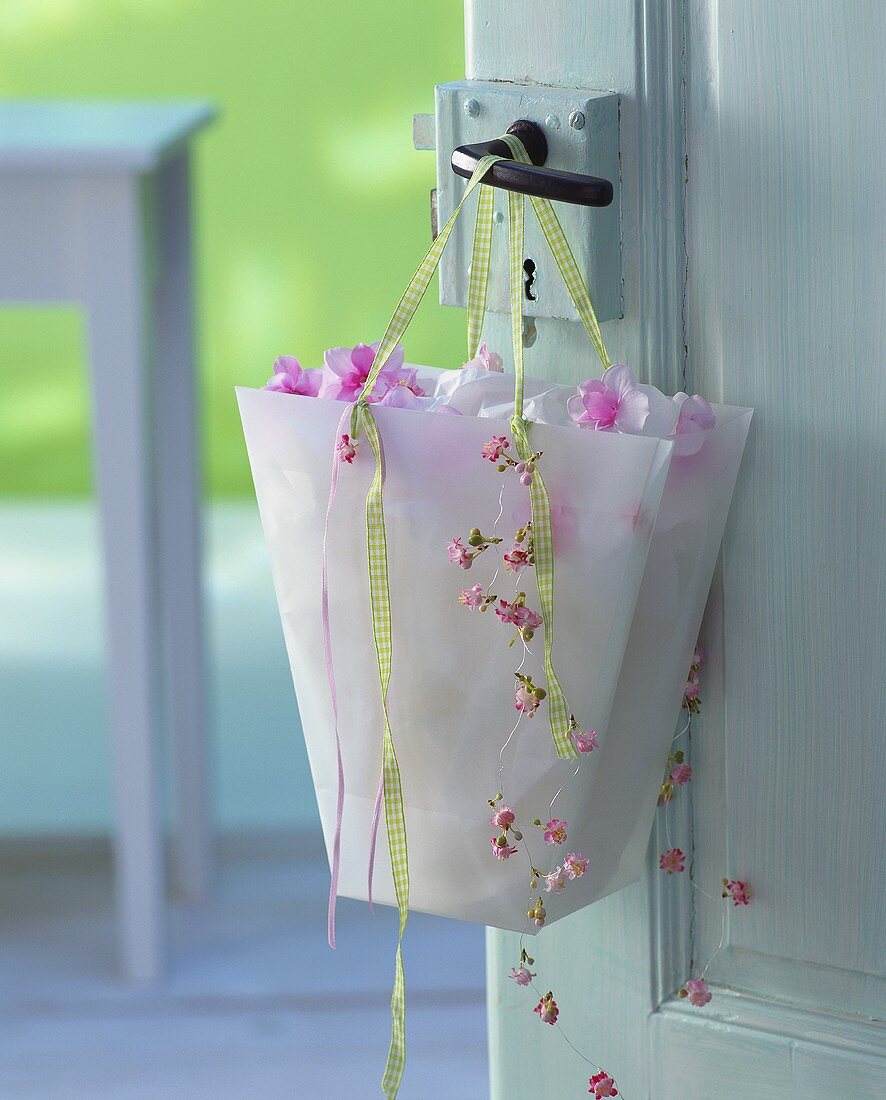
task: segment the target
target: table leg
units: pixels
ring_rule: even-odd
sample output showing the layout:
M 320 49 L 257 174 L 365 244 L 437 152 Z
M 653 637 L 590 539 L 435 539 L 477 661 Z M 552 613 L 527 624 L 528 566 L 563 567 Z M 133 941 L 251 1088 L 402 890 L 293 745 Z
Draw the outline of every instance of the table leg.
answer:
M 174 757 L 177 818 L 175 851 L 177 887 L 186 900 L 201 901 L 210 892 L 213 868 L 210 788 L 205 697 L 205 674 L 201 579 L 200 496 L 200 461 L 195 394 L 198 384 L 193 325 L 188 156 L 186 151 L 160 169 L 155 180 L 158 262 L 155 296 L 154 429 L 160 583 L 164 633 L 165 679 Z
M 160 635 L 153 486 L 150 388 L 151 352 L 146 320 L 150 312 L 145 258 L 141 185 L 134 179 L 110 176 L 95 180 L 84 194 L 83 278 L 92 371 L 96 466 L 103 540 L 113 771 L 117 813 L 116 844 L 118 907 L 123 971 L 131 980 L 152 981 L 160 975 L 164 961 L 164 910 L 162 833 L 158 799 L 158 761 L 161 724 Z

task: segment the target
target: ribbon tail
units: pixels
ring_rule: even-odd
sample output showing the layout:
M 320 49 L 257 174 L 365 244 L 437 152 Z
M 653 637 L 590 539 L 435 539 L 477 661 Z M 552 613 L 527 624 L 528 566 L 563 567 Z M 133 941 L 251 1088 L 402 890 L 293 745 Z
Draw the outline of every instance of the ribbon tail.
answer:
M 331 948 L 336 948 L 335 923 L 340 863 L 341 835 L 345 787 L 345 783 L 339 726 L 337 693 L 331 639 L 328 593 L 328 545 L 331 515 L 337 492 L 340 461 L 335 447 L 333 453 L 330 489 L 326 512 L 322 551 L 321 620 L 326 670 L 332 708 L 337 761 L 337 785 L 336 820 L 333 843 L 328 911 L 328 941 Z M 349 409 L 343 414 L 336 432 L 336 444 L 350 413 Z
M 375 459 L 375 471 L 366 502 L 367 553 L 369 573 L 371 613 L 384 723 L 383 758 L 383 799 L 388 846 L 399 916 L 394 985 L 391 1002 L 391 1041 L 381 1087 L 389 1100 L 397 1097 L 405 1066 L 405 987 L 402 957 L 402 942 L 408 918 L 409 902 L 409 869 L 405 817 L 400 774 L 387 705 L 387 696 L 392 664 L 392 629 L 387 550 L 383 503 L 385 465 L 382 441 L 369 405 L 360 407 L 362 423 Z

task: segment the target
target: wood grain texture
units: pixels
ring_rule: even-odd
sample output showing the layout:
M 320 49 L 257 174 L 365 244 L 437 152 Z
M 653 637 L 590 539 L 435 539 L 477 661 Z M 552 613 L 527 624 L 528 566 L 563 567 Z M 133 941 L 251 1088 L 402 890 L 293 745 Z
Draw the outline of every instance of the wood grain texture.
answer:
M 886 1094 L 886 1044 L 874 1018 L 886 1018 L 883 933 L 886 922 L 884 679 L 886 478 L 884 346 L 882 49 L 885 7 L 878 2 L 731 0 L 625 4 L 578 0 L 516 6 L 467 0 L 468 76 L 606 88 L 620 92 L 625 319 L 603 327 L 613 358 L 630 362 L 665 389 L 686 388 L 758 409 L 704 629 L 712 659 L 706 671 L 704 714 L 693 739 L 695 876 L 713 894 L 722 875 L 749 878 L 755 897 L 749 910 L 729 912 L 726 949 L 711 968 L 716 1000 L 700 1014 L 670 999 L 682 976 L 711 957 L 720 938 L 719 903 L 696 900 L 687 941 L 686 895 L 663 890 L 650 861 L 649 880 L 559 923 L 537 941 L 539 980 L 556 992 L 571 1040 L 619 1075 L 623 1094 L 632 1097 L 880 1097 Z M 553 1029 L 540 1028 L 522 991 L 503 978 L 515 960 L 514 937 L 488 934 L 492 1097 L 551 1100 L 578 1093 L 584 1068 Z M 568 323 L 539 323 L 535 372 L 567 381 L 587 376 L 584 336 Z M 504 348 L 507 329 L 493 318 L 488 332 Z

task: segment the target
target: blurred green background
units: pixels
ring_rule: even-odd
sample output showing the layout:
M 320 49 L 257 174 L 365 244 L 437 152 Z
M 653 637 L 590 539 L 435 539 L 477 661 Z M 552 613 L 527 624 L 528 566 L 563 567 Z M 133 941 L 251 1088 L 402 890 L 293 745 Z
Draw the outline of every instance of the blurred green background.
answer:
M 218 106 L 220 118 L 198 141 L 195 163 L 196 275 L 206 486 L 212 497 L 232 497 L 252 492 L 233 393 L 235 384 L 262 385 L 281 351 L 297 355 L 305 365 L 318 365 L 324 347 L 377 340 L 430 238 L 428 193 L 434 181 L 434 155 L 411 148 L 411 115 L 433 110 L 433 84 L 463 77 L 462 0 L 422 3 L 394 0 L 382 5 L 340 0 L 335 5 L 290 0 L 0 0 L 0 96 L 8 98 L 208 98 Z M 0 309 L 0 496 L 83 497 L 91 491 L 84 320 L 74 308 Z M 438 306 L 433 288 L 406 340 L 410 360 L 457 366 L 463 359 L 463 315 Z

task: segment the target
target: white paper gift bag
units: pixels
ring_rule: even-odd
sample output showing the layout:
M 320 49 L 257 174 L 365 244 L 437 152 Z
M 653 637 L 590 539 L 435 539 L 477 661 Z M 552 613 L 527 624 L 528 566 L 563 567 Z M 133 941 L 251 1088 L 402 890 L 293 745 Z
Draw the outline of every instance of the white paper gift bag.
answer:
M 474 523 L 493 527 L 502 477 L 482 456 L 483 443 L 510 430 L 507 421 L 380 408 L 374 413 L 384 445 L 386 468 L 384 503 L 390 570 L 393 663 L 388 708 L 399 760 L 408 840 L 411 908 L 511 929 L 525 928 L 527 876 L 490 857 L 489 800 L 502 785 L 514 803 L 544 808 L 571 768 L 555 753 L 543 711 L 521 724 L 509 747 L 500 783 L 500 751 L 516 719 L 513 675 L 521 654 L 506 646 L 513 632 L 494 615 L 472 615 L 457 599 L 460 588 L 474 579 L 474 570 L 459 575 L 447 557 L 447 542 Z M 606 729 L 673 445 L 670 441 L 535 425 L 532 444 L 542 451 L 546 485 L 554 502 L 552 523 L 556 549 L 555 615 L 560 639 L 556 668 L 572 707 L 589 728 Z M 330 480 L 330 451 L 343 408 L 337 403 L 285 394 L 240 389 L 239 402 L 326 842 L 331 855 L 336 823 L 337 763 L 321 626 L 321 557 Z M 339 894 L 366 900 L 371 828 L 380 775 L 382 715 L 371 622 L 364 510 L 372 464 L 356 462 L 342 475 L 330 523 L 328 564 L 330 628 L 335 663 L 345 786 Z M 529 520 L 528 493 L 513 477 L 500 501 L 510 528 Z M 374 899 L 395 903 L 383 820 L 376 858 Z M 635 832 L 639 801 L 626 798 L 607 830 L 625 839 Z M 574 782 L 594 786 L 590 767 Z M 647 752 L 662 739 L 651 729 Z

